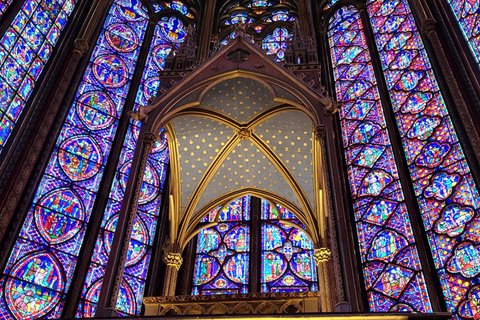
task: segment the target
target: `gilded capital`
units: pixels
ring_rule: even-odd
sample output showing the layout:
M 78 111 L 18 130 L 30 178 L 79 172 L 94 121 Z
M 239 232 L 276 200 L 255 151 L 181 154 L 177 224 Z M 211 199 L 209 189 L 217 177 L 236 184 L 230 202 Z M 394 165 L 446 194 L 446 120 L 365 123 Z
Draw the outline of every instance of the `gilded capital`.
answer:
M 317 265 L 319 265 L 321 263 L 329 261 L 332 253 L 330 249 L 326 248 L 320 248 L 314 250 L 314 254 L 313 257 L 316 264 Z
M 172 266 L 179 270 L 183 262 L 183 259 L 180 253 L 166 253 L 164 256 L 164 261 L 167 265 L 168 266 Z

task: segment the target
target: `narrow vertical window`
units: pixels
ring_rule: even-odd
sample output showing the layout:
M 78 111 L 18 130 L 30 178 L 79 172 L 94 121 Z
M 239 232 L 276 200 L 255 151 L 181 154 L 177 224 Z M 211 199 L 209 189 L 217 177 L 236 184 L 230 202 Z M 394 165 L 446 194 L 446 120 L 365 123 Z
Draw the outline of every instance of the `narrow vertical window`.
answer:
M 0 302 L 0 315 L 2 319 L 11 319 L 56 318 L 60 317 L 65 300 L 65 294 L 69 289 L 85 234 L 86 229 L 115 134 L 125 97 L 128 92 L 147 24 L 148 18 L 145 8 L 138 3 L 118 0 L 112 6 L 82 81 L 79 86 L 73 103 L 57 141 L 56 146 L 41 181 L 26 219 L 3 274 Z M 33 11 L 33 17 L 38 12 L 47 22 L 54 17 L 43 11 Z M 36 29 L 40 22 L 31 20 L 26 28 Z M 56 21 L 64 20 L 67 15 L 60 10 Z M 66 8 L 69 2 L 72 7 L 72 2 L 67 1 L 62 8 Z M 44 39 L 41 33 L 37 33 L 38 39 Z
M 199 295 L 248 293 L 250 250 L 250 196 L 244 196 L 233 201 L 224 207 L 220 207 L 213 211 L 201 221 L 205 223 L 218 221 L 216 226 L 201 230 L 198 235 L 192 295 Z
M 471 318 L 478 317 L 477 307 L 480 290 L 477 279 L 480 272 L 478 261 L 480 253 L 479 225 L 480 221 L 479 213 L 480 199 L 478 189 L 473 180 L 471 171 L 467 162 L 433 72 L 407 0 L 369 0 L 367 4 L 371 23 L 380 57 L 410 173 L 435 263 L 449 311 L 462 317 Z M 476 1 L 469 1 L 470 7 Z
M 433 312 L 424 278 L 399 176 L 384 116 L 383 109 L 360 15 L 353 6 L 340 8 L 331 19 L 328 33 L 337 99 L 344 103 L 340 113 L 343 141 L 349 181 L 354 210 L 363 273 L 371 311 L 379 312 L 396 311 Z
M 480 64 L 480 2 L 475 0 L 447 0 L 456 18 L 463 33 L 478 64 Z
M 121 286 L 117 303 L 117 310 L 124 315 L 139 315 L 141 310 L 141 304 L 157 223 L 161 202 L 161 193 L 163 188 L 168 160 L 168 149 L 165 135 L 149 155 L 137 209 L 137 215 L 127 256 L 124 279 Z M 108 261 L 112 241 L 114 236 L 116 224 L 130 170 L 141 125 L 140 121 L 130 119 L 129 125 L 107 205 L 105 210 L 100 233 L 94 251 L 81 297 L 81 301 L 78 311 L 77 317 L 93 317 L 95 313 L 97 300 L 101 288 L 106 265 Z M 163 17 L 158 24 L 155 29 L 142 79 L 137 92 L 134 110 L 138 110 L 141 105 L 146 105 L 149 99 L 155 97 L 159 86 L 158 72 L 164 69 L 165 59 L 171 50 L 172 43 L 177 47 L 183 40 L 185 36 L 185 29 L 181 20 L 175 17 Z
M 274 207 L 265 200 L 262 200 L 262 209 L 261 216 L 262 220 L 261 231 L 261 292 L 288 292 L 311 291 L 318 291 L 316 266 L 313 257 L 313 245 L 310 239 L 301 228 L 304 228 L 296 216 L 281 206 Z
M 0 153 L 1 153 L 32 92 L 39 77 L 50 56 L 55 45 L 75 5 L 76 0 L 57 0 L 53 1 L 33 0 L 27 0 L 22 7 L 6 32 L 0 40 Z M 0 7 L 0 15 L 2 8 L 6 8 L 3 3 Z

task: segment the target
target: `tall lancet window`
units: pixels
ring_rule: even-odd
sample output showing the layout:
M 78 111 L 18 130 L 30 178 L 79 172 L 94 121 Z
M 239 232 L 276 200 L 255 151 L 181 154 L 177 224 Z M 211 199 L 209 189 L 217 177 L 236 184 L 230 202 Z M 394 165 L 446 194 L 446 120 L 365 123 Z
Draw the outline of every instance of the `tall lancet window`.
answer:
M 260 279 L 260 292 L 285 292 L 314 291 L 318 290 L 316 267 L 313 258 L 313 244 L 297 217 L 282 206 L 272 206 L 267 200 L 261 200 L 261 208 L 253 212 L 250 204 L 252 196 L 244 196 L 214 210 L 202 220 L 200 226 L 215 223 L 215 226 L 202 229 L 197 236 L 195 268 L 193 275 L 193 295 L 229 294 L 246 293 L 251 291 L 250 273 L 254 272 L 258 274 L 254 279 Z M 262 222 L 258 225 L 252 224 L 252 216 L 256 216 Z M 253 247 L 260 248 L 258 256 L 251 256 Z M 252 237 L 252 233 L 260 235 L 258 238 Z
M 467 41 L 478 64 L 480 64 L 480 2 L 475 0 L 447 0 L 452 10 Z
M 338 101 L 344 102 L 340 114 L 344 147 L 355 216 L 356 226 L 361 255 L 361 261 L 371 311 L 393 311 L 408 310 L 418 312 L 431 312 L 432 310 L 405 201 L 403 188 L 400 182 L 380 99 L 376 80 L 360 16 L 354 7 L 348 6 L 337 11 L 330 21 L 328 33 L 334 70 L 335 85 Z
M 140 196 L 138 201 L 137 216 L 126 261 L 124 280 L 120 289 L 117 305 L 117 310 L 125 315 L 139 315 L 141 306 L 154 238 L 156 233 L 157 219 L 160 212 L 161 198 L 166 172 L 168 160 L 168 149 L 165 135 L 151 152 L 147 164 Z M 95 315 L 96 306 L 109 256 L 118 218 L 118 213 L 120 209 L 133 158 L 141 124 L 138 120 L 130 119 L 128 128 L 116 172 L 115 178 L 112 184 L 108 202 L 105 209 L 100 232 L 94 250 L 82 294 L 77 317 L 91 317 Z M 158 72 L 164 68 L 165 60 L 172 48 L 176 50 L 185 37 L 185 27 L 181 19 L 175 16 L 168 15 L 161 18 L 155 29 L 141 83 L 137 90 L 134 110 L 138 110 L 141 105 L 146 105 L 149 99 L 154 98 L 159 86 Z
M 44 68 L 47 63 L 65 25 L 76 4 L 77 0 L 56 0 L 52 1 L 38 0 L 26 0 L 10 26 L 0 39 L 0 153 L 1 153 L 21 114 Z M 0 8 L 0 17 L 11 1 L 1 1 Z
M 374 210 L 366 200 L 358 203 L 356 198 L 367 189 L 387 190 L 394 187 L 398 174 L 386 171 L 387 165 L 391 168 L 402 165 L 392 155 L 388 161 L 382 160 L 383 153 L 376 151 L 380 141 L 385 139 L 380 132 L 398 130 L 402 142 L 397 147 L 404 155 L 414 191 L 413 208 L 418 207 L 423 221 L 421 228 L 426 233 L 434 263 L 448 310 L 460 318 L 470 319 L 477 316 L 480 288 L 475 280 L 480 273 L 478 268 L 480 221 L 479 213 L 480 197 L 469 166 L 443 98 L 409 5 L 407 0 L 368 0 L 366 18 L 373 32 L 366 35 L 359 15 L 352 6 L 340 8 L 331 20 L 329 36 L 338 99 L 344 103 L 340 116 L 343 130 L 345 153 L 363 264 L 374 255 L 384 255 L 403 242 L 396 241 L 396 245 L 391 247 L 388 239 L 378 242 L 379 227 L 358 228 L 358 222 L 373 217 L 372 212 L 383 220 L 383 212 L 388 213 L 390 203 L 382 200 L 379 207 Z M 426 290 L 413 295 L 397 309 L 398 302 L 391 297 L 371 300 L 371 310 L 417 310 L 420 302 L 428 298 Z M 367 49 L 367 39 L 378 51 L 382 74 L 375 76 Z M 393 107 L 391 121 L 397 128 L 386 128 L 382 109 Z M 369 282 L 370 274 L 365 276 L 367 291 L 377 291 L 381 281 Z M 389 277 L 387 283 L 389 288 L 406 292 L 394 277 Z M 460 2 L 467 13 L 475 8 L 474 2 Z M 375 84 L 380 81 L 385 81 L 388 92 L 379 92 Z M 369 270 L 372 276 L 383 275 L 388 268 Z M 378 93 L 390 100 L 389 104 L 381 106 L 378 100 Z M 374 251 L 364 251 L 364 243 L 371 247 L 381 245 Z M 371 175 L 369 167 L 384 173 L 377 176 Z M 405 260 L 395 255 L 393 263 L 402 264 Z M 369 129 L 356 138 L 356 132 L 361 128 Z M 374 168 L 379 160 L 382 166 Z M 436 290 L 433 285 L 429 290 Z
M 65 294 L 69 290 L 88 223 L 116 131 L 125 98 L 128 92 L 148 21 L 147 11 L 139 2 L 118 1 L 112 5 L 108 16 L 68 115 L 57 141 L 56 146 L 38 188 L 32 204 L 4 272 L 2 280 L 2 295 L 0 299 L 0 311 L 3 319 L 21 319 L 46 317 L 53 318 L 60 317 L 65 301 Z

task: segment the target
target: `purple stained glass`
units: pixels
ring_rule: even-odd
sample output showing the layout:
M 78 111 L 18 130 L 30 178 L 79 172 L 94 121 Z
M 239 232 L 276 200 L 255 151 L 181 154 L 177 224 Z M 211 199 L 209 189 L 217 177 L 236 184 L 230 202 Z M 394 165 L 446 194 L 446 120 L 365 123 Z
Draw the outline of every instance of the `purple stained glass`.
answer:
M 262 219 L 261 232 L 261 292 L 283 292 L 318 291 L 317 276 L 317 272 L 313 257 L 313 244 L 304 230 L 295 226 L 295 225 L 303 227 L 294 214 L 290 212 L 285 208 L 281 206 L 273 207 L 266 200 L 262 200 L 262 210 L 261 215 Z
M 390 1 L 370 0 L 368 4 L 368 11 L 394 111 L 416 196 L 432 251 L 436 268 L 441 282 L 448 310 L 458 316 L 470 318 L 478 311 L 477 304 L 472 302 L 476 298 L 478 289 L 471 279 L 479 276 L 480 270 L 474 266 L 478 266 L 478 247 L 480 240 L 479 214 L 480 196 L 442 96 L 410 8 L 407 1 L 401 0 Z M 459 5 L 464 3 L 463 9 L 474 10 L 476 1 L 456 1 Z
M 192 295 L 200 295 L 245 293 L 248 291 L 249 271 L 250 233 L 250 228 L 248 224 L 250 219 L 250 196 L 243 196 L 245 197 L 234 200 L 223 208 L 219 207 L 207 215 L 202 221 L 206 222 L 211 221 L 218 221 L 218 224 L 212 227 L 201 230 L 198 235 Z
M 10 26 L 0 40 L 0 152 L 2 151 L 31 94 L 40 75 L 49 58 L 51 53 L 57 42 L 58 38 L 75 6 L 76 0 L 57 0 L 53 1 L 37 0 L 26 0 Z M 0 16 L 4 13 L 11 1 L 0 1 Z
M 127 255 L 124 280 L 126 284 L 136 283 L 136 285 L 129 285 L 122 288 L 117 300 L 117 308 L 123 315 L 140 315 L 144 289 L 161 202 L 161 195 L 164 185 L 169 154 L 165 134 L 162 139 L 151 152 L 147 163 L 138 203 L 137 216 L 132 232 L 132 238 Z M 94 316 L 98 295 L 108 260 L 113 239 L 117 220 L 137 142 L 141 123 L 136 120 L 131 119 L 129 124 L 119 162 L 117 166 L 117 173 L 112 185 L 107 206 L 105 210 L 100 233 L 94 251 L 77 313 L 77 317 L 90 317 Z M 141 105 L 146 105 L 149 99 L 154 98 L 159 86 L 158 72 L 163 70 L 165 60 L 171 49 L 171 43 L 176 41 L 177 48 L 184 37 L 185 29 L 181 21 L 175 17 L 164 17 L 155 29 L 142 79 L 137 91 L 134 110 L 138 110 Z
M 287 46 L 288 41 L 293 37 L 286 28 L 280 27 L 281 28 L 276 28 L 273 32 L 269 34 L 264 38 L 262 43 L 262 47 L 268 55 L 274 55 L 276 61 L 281 61 L 284 59 L 285 53 Z
M 344 104 L 340 113 L 344 151 L 354 211 L 363 272 L 371 311 L 378 312 L 405 310 L 413 310 L 417 312 L 432 312 L 431 306 L 408 214 L 388 131 L 386 125 L 375 76 L 360 15 L 353 6 L 341 7 L 330 20 L 328 33 L 337 99 Z M 418 298 L 411 299 L 411 292 L 419 292 Z
M 459 25 L 469 45 L 478 64 L 480 64 L 480 2 L 476 0 L 447 0 L 450 5 L 455 16 L 459 23 Z
M 145 9 L 137 2 L 121 1 L 121 4 L 113 4 L 82 81 L 79 87 L 63 128 L 57 140 L 56 146 L 36 193 L 34 200 L 8 262 L 1 281 L 5 284 L 0 301 L 0 318 L 7 319 L 60 318 L 66 294 L 69 288 L 85 234 L 86 224 L 89 220 L 115 132 L 118 119 L 123 107 L 123 97 L 128 90 L 148 19 Z M 62 15 L 66 20 L 66 8 L 73 9 L 73 2 L 67 0 L 62 7 L 56 2 L 48 5 L 43 2 L 28 9 L 48 20 L 52 18 L 52 12 Z M 126 44 L 115 37 L 120 35 L 125 31 Z M 29 28 L 37 28 L 42 21 L 38 21 Z M 130 27 L 120 28 L 116 27 L 127 23 Z M 113 40 L 110 44 L 106 39 Z M 24 4 L 23 10 L 27 10 Z

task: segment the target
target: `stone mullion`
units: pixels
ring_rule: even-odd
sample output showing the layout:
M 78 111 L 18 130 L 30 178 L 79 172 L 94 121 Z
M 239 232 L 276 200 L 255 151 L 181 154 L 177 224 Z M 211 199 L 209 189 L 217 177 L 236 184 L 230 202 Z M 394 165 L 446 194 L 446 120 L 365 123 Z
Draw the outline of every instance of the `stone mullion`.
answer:
M 121 207 L 108 261 L 105 270 L 105 274 L 97 305 L 96 316 L 101 317 L 108 310 L 115 310 L 118 295 L 123 278 L 129 245 L 131 237 L 131 233 L 136 217 L 138 202 L 144 174 L 150 151 L 154 148 L 157 138 L 155 134 L 141 130 L 140 137 L 143 133 L 143 139 L 137 141 L 136 149 L 124 194 L 125 195 Z
M 201 12 L 199 19 L 201 23 L 198 39 L 199 39 L 198 47 L 198 51 L 197 58 L 200 60 L 207 59 L 210 54 L 210 46 L 212 37 L 212 33 L 214 28 L 214 22 L 218 20 L 215 18 L 216 10 L 216 0 L 207 0 Z M 218 30 L 215 30 L 214 34 L 218 34 Z
M 163 259 L 166 265 L 166 270 L 164 283 L 163 296 L 175 296 L 178 273 L 183 262 L 182 254 L 174 252 L 166 252 Z

